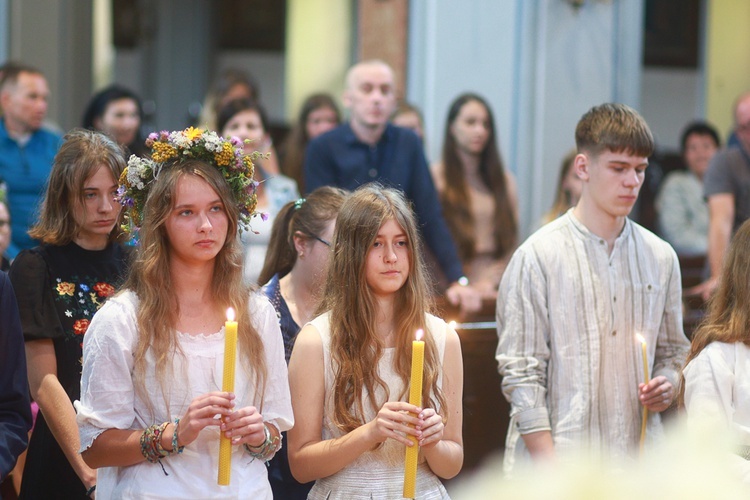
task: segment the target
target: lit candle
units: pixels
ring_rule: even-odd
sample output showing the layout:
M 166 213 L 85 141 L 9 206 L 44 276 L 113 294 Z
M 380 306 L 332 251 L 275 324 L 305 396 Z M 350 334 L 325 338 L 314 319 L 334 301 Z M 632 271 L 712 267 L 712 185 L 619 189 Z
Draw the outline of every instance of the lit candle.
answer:
M 644 379 L 644 384 L 648 384 L 649 380 L 649 373 L 647 353 L 647 345 L 645 339 L 642 335 L 636 333 L 636 338 L 641 344 Z M 644 405 L 642 416 L 642 423 L 640 441 L 640 451 L 643 453 L 644 448 L 648 415 L 648 410 Z
M 422 329 L 416 331 L 416 340 L 413 341 L 412 348 L 412 366 L 411 373 L 409 403 L 416 406 L 421 407 L 422 403 L 422 388 L 423 376 L 424 354 L 425 343 L 421 339 L 424 333 Z M 403 497 L 412 499 L 415 498 L 417 465 L 418 460 L 419 448 L 416 437 L 410 435 L 408 438 L 413 442 L 412 446 L 406 447 Z
M 234 388 L 237 336 L 237 331 L 238 325 L 235 319 L 234 309 L 230 308 L 227 311 L 227 320 L 225 324 L 225 338 L 224 363 L 222 387 L 222 391 L 227 392 L 233 392 Z M 229 485 L 230 481 L 232 444 L 230 439 L 222 432 L 220 438 L 220 446 L 218 476 L 218 485 Z

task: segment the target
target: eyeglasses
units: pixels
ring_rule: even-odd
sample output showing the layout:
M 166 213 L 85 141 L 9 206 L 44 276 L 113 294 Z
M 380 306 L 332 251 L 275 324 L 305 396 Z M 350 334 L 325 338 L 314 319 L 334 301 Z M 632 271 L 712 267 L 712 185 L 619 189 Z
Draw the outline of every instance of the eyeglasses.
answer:
M 311 237 L 327 246 L 328 247 L 330 248 L 332 246 L 331 243 L 317 236 L 313 235 L 311 235 Z

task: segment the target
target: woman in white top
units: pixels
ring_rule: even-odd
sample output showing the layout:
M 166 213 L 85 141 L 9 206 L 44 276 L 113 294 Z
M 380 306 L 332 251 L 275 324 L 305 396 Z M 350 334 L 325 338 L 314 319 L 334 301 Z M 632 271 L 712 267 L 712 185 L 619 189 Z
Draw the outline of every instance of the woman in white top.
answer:
M 258 204 L 257 209 L 264 214 L 263 218 L 259 218 L 253 221 L 251 231 L 244 232 L 241 237 L 245 253 L 244 266 L 245 282 L 252 285 L 264 285 L 257 281 L 263 266 L 270 239 L 273 222 L 284 204 L 299 198 L 299 190 L 294 180 L 280 173 L 268 130 L 268 120 L 264 108 L 257 102 L 245 99 L 232 100 L 219 111 L 217 124 L 222 136 L 228 138 L 233 136 L 243 141 L 246 154 L 257 151 L 264 155 L 255 162 L 255 179 L 258 183 L 256 192 Z
M 717 430 L 726 430 L 732 433 L 735 445 L 735 468 L 744 478 L 746 482 L 750 482 L 750 409 L 750 221 L 746 221 L 734 235 L 724 262 L 718 288 L 710 300 L 706 319 L 693 336 L 691 349 L 683 373 L 683 399 L 689 422 L 700 424 L 698 428 L 705 431 L 705 424 Z
M 455 99 L 449 109 L 443 141 L 442 161 L 432 166 L 432 175 L 439 193 L 444 216 L 455 242 L 469 282 L 487 299 L 495 299 L 502 274 L 517 243 L 518 231 L 518 206 L 515 181 L 502 164 L 498 148 L 493 116 L 487 102 L 477 94 L 467 93 Z
M 417 437 L 420 453 L 415 492 L 419 499 L 447 498 L 447 494 L 438 477 L 451 478 L 459 472 L 463 461 L 461 396 L 463 383 L 463 370 L 459 338 L 455 331 L 440 319 L 427 313 L 430 303 L 415 216 L 400 191 L 369 184 L 357 189 L 342 205 L 336 225 L 321 314 L 301 330 L 296 341 L 289 366 L 296 425 L 289 433 L 289 459 L 292 472 L 299 482 L 316 481 L 308 499 L 390 499 L 403 497 L 405 446 L 413 446 L 407 435 Z M 421 408 L 406 402 L 411 365 L 412 343 L 418 328 L 425 331 L 424 379 Z
M 252 186 L 252 162 L 242 153 L 241 143 L 223 140 L 212 132 L 190 129 L 148 137 L 152 160 L 131 158 L 121 180 L 120 195 L 133 225 L 140 226 L 140 245 L 124 291 L 110 300 L 93 318 L 84 341 L 81 399 L 77 406 L 82 455 L 88 466 L 99 468 L 97 494 L 104 498 L 272 498 L 264 463 L 280 448 L 280 432 L 289 429 L 293 423 L 281 336 L 274 309 L 264 297 L 252 295 L 241 279 L 241 249 L 237 235 L 238 221 L 247 222 L 254 211 L 255 201 Z M 238 358 L 234 392 L 222 392 L 224 327 L 228 306 L 238 312 Z M 231 480 L 229 486 L 217 486 L 220 432 L 232 440 Z

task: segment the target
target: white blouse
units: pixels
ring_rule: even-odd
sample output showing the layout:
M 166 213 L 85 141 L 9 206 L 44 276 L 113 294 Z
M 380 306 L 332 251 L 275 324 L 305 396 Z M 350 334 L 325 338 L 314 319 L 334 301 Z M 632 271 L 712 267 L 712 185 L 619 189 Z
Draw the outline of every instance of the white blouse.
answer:
M 736 444 L 737 448 L 750 446 L 750 347 L 740 342 L 733 343 L 711 342 L 684 368 L 685 388 L 684 398 L 689 424 L 699 432 L 705 429 L 705 425 L 720 429 L 728 429 L 731 433 L 732 442 Z M 741 475 L 746 483 L 750 483 L 750 462 L 733 455 L 733 469 Z
M 174 376 L 168 381 L 163 394 L 152 367 L 145 373 L 145 386 L 152 404 L 148 405 L 135 390 L 133 378 L 133 357 L 137 338 L 136 315 L 138 300 L 134 293 L 127 291 L 108 301 L 93 318 L 84 340 L 84 362 L 81 384 L 81 400 L 75 404 L 81 440 L 81 450 L 86 450 L 103 431 L 110 429 L 141 429 L 182 416 L 196 396 L 221 389 L 223 373 L 224 328 L 215 333 L 200 335 L 176 334 L 181 352 L 172 358 Z M 245 498 L 272 499 L 265 463 L 248 455 L 242 446 L 233 447 L 231 480 L 228 486 L 217 486 L 219 438 L 219 426 L 211 426 L 204 429 L 193 443 L 186 446 L 182 454 L 175 454 L 161 460 L 167 476 L 159 465 L 145 461 L 129 467 L 107 467 L 98 469 L 97 498 L 165 499 L 170 498 Z M 259 408 L 265 420 L 283 431 L 293 427 L 293 418 L 282 338 L 276 313 L 266 297 L 254 293 L 249 300 L 251 317 L 263 341 L 268 375 L 261 408 L 261 395 L 256 395 L 252 376 L 238 363 L 235 382 L 236 408 L 253 405 Z M 153 354 L 149 352 L 148 356 L 153 362 Z

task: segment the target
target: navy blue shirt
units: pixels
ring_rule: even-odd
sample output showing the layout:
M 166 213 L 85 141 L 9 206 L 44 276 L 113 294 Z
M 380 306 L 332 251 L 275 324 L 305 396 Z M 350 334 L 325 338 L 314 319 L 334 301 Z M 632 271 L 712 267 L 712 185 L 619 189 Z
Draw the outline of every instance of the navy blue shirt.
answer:
M 362 142 L 356 137 L 350 125 L 346 123 L 310 141 L 306 151 L 304 168 L 306 188 L 309 192 L 321 186 L 329 185 L 351 190 L 369 182 L 377 181 L 386 186 L 400 189 L 413 204 L 425 242 L 433 253 L 449 282 L 454 282 L 464 274 L 456 248 L 442 214 L 442 209 L 428 168 L 421 141 L 412 131 L 389 124 L 377 144 L 372 146 Z
M 18 308 L 11 283 L 6 273 L 0 271 L 0 483 L 15 466 L 17 457 L 26 449 L 28 441 L 27 434 L 32 425 L 32 421 L 23 337 Z

